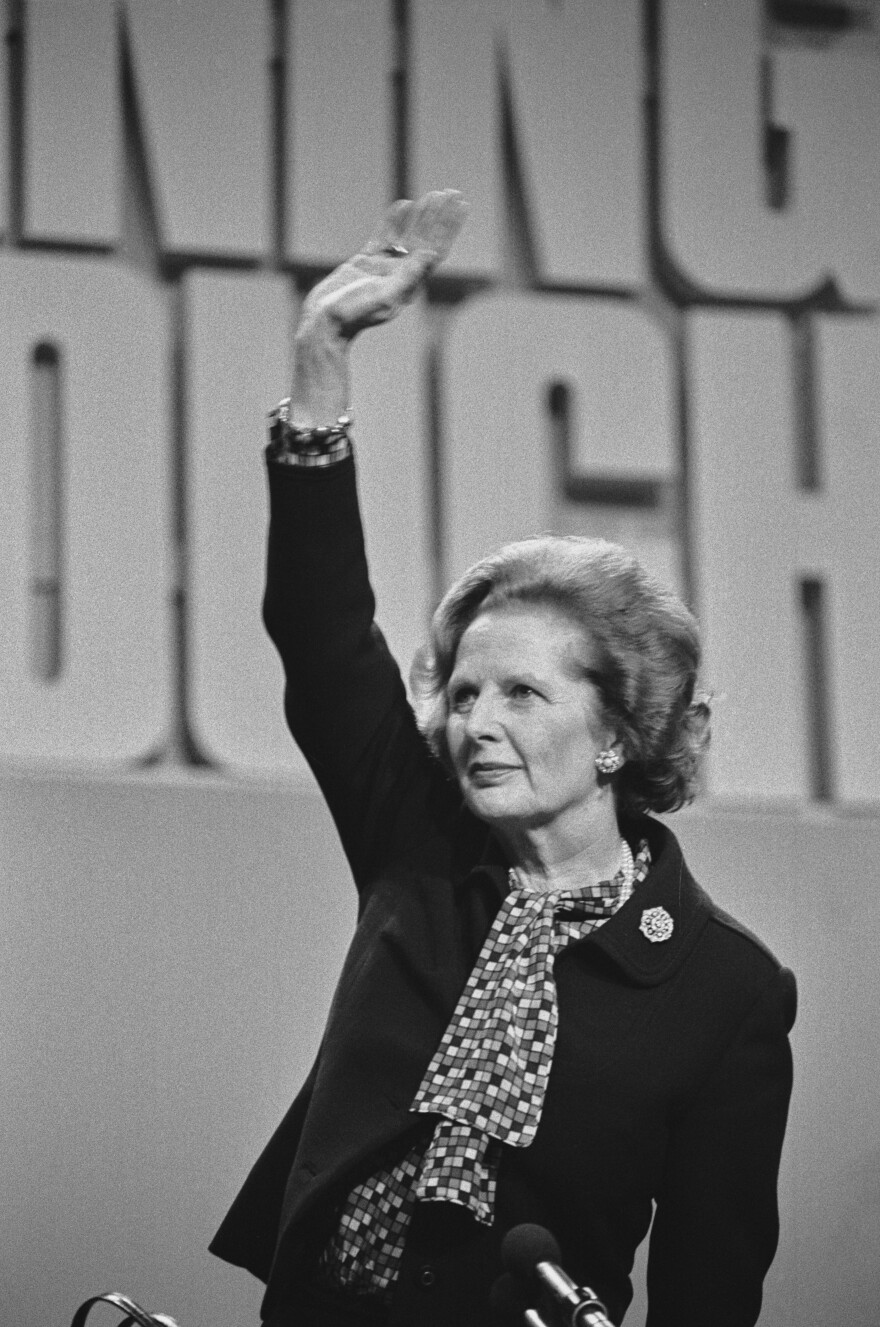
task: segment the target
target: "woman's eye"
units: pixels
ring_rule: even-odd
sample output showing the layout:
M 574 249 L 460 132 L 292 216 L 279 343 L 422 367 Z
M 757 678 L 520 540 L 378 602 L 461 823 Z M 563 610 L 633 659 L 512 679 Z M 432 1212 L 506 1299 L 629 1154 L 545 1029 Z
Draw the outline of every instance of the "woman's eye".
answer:
M 452 690 L 450 694 L 450 704 L 452 709 L 457 712 L 461 712 L 469 707 L 473 702 L 475 695 L 475 690 L 473 687 L 461 686 Z
M 510 693 L 514 699 L 528 699 L 537 695 L 537 692 L 527 684 L 522 683 L 511 686 Z

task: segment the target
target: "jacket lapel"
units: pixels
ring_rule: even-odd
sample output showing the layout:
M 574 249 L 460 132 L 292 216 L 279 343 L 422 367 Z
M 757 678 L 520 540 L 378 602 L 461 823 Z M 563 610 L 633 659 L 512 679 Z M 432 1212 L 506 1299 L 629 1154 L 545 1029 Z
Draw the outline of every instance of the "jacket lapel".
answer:
M 662 823 L 646 815 L 623 824 L 624 831 L 634 850 L 641 839 L 648 838 L 653 860 L 647 877 L 623 907 L 582 943 L 599 947 L 632 982 L 644 986 L 658 985 L 672 977 L 685 961 L 697 942 L 712 911 L 711 901 L 690 874 L 675 836 Z

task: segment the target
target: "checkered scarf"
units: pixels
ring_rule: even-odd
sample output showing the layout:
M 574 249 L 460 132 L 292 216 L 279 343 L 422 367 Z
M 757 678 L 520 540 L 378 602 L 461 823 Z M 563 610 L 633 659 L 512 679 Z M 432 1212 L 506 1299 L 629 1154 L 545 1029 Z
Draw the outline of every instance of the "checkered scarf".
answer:
M 556 955 L 570 941 L 586 935 L 613 914 L 632 893 L 637 868 L 629 848 L 624 841 L 620 869 L 613 880 L 571 889 L 539 891 L 519 882 L 516 872 L 510 872 L 510 888 L 412 1105 L 412 1110 L 442 1116 L 427 1150 L 415 1191 L 417 1199 L 450 1201 L 468 1207 L 480 1223 L 491 1224 L 500 1146 L 527 1147 L 537 1134 L 554 1053 L 558 1016 L 553 964 Z
M 467 1207 L 481 1223 L 492 1224 L 501 1145 L 525 1147 L 535 1140 L 554 1053 L 558 1016 L 553 966 L 556 955 L 568 944 L 591 933 L 621 907 L 648 872 L 651 852 L 643 840 L 635 860 L 624 842 L 620 868 L 614 879 L 590 886 L 544 892 L 527 887 L 512 870 L 509 891 L 497 915 L 443 1037 L 431 1061 L 411 1107 L 412 1111 L 442 1116 L 428 1145 L 418 1144 L 401 1162 L 376 1174 L 352 1191 L 342 1211 L 337 1232 L 321 1259 L 324 1272 L 335 1284 L 374 1293 L 386 1290 L 396 1278 L 415 1201 L 447 1201 Z

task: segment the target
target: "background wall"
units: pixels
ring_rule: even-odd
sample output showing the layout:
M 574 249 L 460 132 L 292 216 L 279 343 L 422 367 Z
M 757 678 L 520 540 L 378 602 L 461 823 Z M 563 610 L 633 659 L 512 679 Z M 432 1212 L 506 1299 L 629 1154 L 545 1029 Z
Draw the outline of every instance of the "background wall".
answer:
M 3 778 L 0 838 L 4 882 L 0 1187 L 4 1195 L 0 1294 L 4 1320 L 18 1325 L 66 1324 L 76 1303 L 100 1288 L 124 1288 L 146 1306 L 175 1314 L 183 1327 L 230 1327 L 258 1321 L 259 1283 L 207 1255 L 206 1246 L 243 1178 L 290 1101 L 313 1056 L 354 914 L 347 869 L 316 791 L 207 778 L 46 775 Z M 800 1008 L 793 1038 L 796 1084 L 782 1177 L 783 1242 L 767 1283 L 763 1322 L 781 1327 L 839 1321 L 853 1327 L 876 1323 L 880 1221 L 876 940 L 880 918 L 872 864 L 880 850 L 877 819 L 702 810 L 675 817 L 690 863 L 722 904 L 755 928 L 799 976 Z M 642 1288 L 626 1321 L 644 1322 Z
M 880 17 L 875 3 L 663 0 L 214 0 L 209 31 L 196 0 L 5 0 L 6 58 L 0 69 L 0 451 L 0 756 L 4 979 L 0 1025 L 3 1224 L 0 1296 L 16 1324 L 64 1323 L 87 1293 L 114 1284 L 193 1327 L 255 1321 L 260 1287 L 202 1252 L 219 1218 L 309 1064 L 353 917 L 344 865 L 315 790 L 280 721 L 280 673 L 259 626 L 263 523 L 262 414 L 286 389 L 290 330 L 303 289 L 363 238 L 389 198 L 454 184 L 471 198 L 474 212 L 454 256 L 407 318 L 357 347 L 353 398 L 365 510 L 383 627 L 406 661 L 447 578 L 498 541 L 548 527 L 620 538 L 678 587 L 700 613 L 706 637 L 706 682 L 720 702 L 704 801 L 678 823 L 696 873 L 798 971 L 803 1003 L 795 1033 L 798 1076 L 783 1182 L 783 1243 L 768 1284 L 764 1323 L 875 1322 L 880 1201 L 877 979 L 869 951 L 879 920 L 871 868 L 880 847 L 880 603 L 877 580 Z

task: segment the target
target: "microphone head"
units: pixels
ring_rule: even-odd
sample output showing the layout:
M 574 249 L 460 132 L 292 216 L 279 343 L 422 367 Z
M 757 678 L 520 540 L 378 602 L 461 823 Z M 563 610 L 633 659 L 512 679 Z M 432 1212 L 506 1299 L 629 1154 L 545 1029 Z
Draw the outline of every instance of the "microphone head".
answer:
M 529 1280 L 534 1277 L 536 1267 L 539 1262 L 549 1262 L 557 1264 L 561 1261 L 560 1249 L 556 1240 L 549 1230 L 539 1225 L 531 1223 L 525 1223 L 512 1228 L 504 1238 L 501 1248 L 501 1259 L 504 1269 L 516 1276 Z

